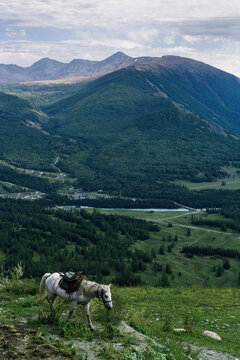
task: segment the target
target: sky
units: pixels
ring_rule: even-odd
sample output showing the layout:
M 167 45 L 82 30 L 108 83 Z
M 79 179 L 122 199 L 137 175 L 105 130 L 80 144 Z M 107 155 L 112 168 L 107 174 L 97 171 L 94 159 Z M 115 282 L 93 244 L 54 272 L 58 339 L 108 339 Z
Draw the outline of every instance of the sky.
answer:
M 94 60 L 101 60 L 120 50 L 131 57 L 150 56 L 176 55 L 199 60 L 240 77 L 240 0 L 104 0 L 0 0 L 0 63 L 28 66 L 42 58 L 47 57 L 64 62 L 69 62 L 75 58 Z

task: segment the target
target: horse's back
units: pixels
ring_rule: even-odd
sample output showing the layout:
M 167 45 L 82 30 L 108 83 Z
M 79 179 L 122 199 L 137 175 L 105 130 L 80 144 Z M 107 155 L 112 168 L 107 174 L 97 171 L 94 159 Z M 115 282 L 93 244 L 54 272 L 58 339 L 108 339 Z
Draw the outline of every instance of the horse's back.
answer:
M 62 275 L 59 273 L 55 272 L 55 273 L 50 274 L 47 278 L 45 283 L 47 290 L 53 293 L 55 292 L 59 283 L 59 279 L 60 280 Z

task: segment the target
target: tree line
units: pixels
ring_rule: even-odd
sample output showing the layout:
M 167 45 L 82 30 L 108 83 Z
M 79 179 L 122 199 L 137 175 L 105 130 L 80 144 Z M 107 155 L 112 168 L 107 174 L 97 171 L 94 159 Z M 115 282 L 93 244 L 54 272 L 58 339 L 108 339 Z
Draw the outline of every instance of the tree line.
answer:
M 116 282 L 122 284 L 125 272 L 129 274 L 129 280 L 125 280 L 126 284 L 131 280 L 135 285 L 136 272 L 143 270 L 146 263 L 152 263 L 151 255 L 140 250 L 133 250 L 134 243 L 139 240 L 148 241 L 151 232 L 158 232 L 159 228 L 156 224 L 128 217 L 112 215 L 102 215 L 98 211 L 88 212 L 84 210 L 72 212 L 62 210 L 48 209 L 36 202 L 32 203 L 20 201 L 13 202 L 7 201 L 0 201 L 0 258 L 5 269 L 11 268 L 20 262 L 24 267 L 26 277 L 40 277 L 46 272 L 60 271 L 64 272 L 70 270 L 75 271 L 82 270 L 93 279 L 100 281 L 105 277 Z

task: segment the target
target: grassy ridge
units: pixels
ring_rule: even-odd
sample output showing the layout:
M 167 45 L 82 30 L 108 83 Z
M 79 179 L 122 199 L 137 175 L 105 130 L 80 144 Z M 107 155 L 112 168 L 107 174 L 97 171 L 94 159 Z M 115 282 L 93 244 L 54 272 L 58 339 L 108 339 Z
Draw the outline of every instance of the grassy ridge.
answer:
M 225 289 L 205 289 L 200 287 L 168 289 L 146 287 L 142 288 L 137 288 L 119 289 L 121 295 L 127 298 L 126 308 L 130 310 L 130 321 L 132 325 L 150 335 L 162 339 L 170 338 L 175 341 L 180 340 L 225 351 L 240 356 L 240 350 L 239 338 L 240 334 L 240 327 L 238 314 L 240 303 L 240 295 L 239 290 Z M 222 342 L 217 343 L 212 340 L 207 340 L 200 334 L 205 330 L 209 330 L 217 333 L 223 338 Z M 176 334 L 173 330 L 175 328 L 184 328 L 189 327 L 187 333 Z M 164 326 L 167 331 L 163 332 Z
M 38 329 L 38 336 L 47 339 L 54 345 L 72 355 L 72 359 L 78 359 L 75 339 L 79 342 L 84 341 L 85 351 L 92 342 L 101 359 L 116 359 L 120 360 L 135 359 L 133 348 L 137 341 L 130 335 L 119 333 L 118 326 L 121 321 L 125 321 L 136 330 L 148 336 L 152 340 L 164 345 L 161 350 L 146 340 L 148 352 L 142 353 L 140 359 L 144 360 L 151 359 L 186 360 L 190 358 L 195 359 L 198 353 L 183 348 L 182 343 L 193 344 L 198 346 L 225 352 L 232 355 L 240 356 L 240 346 L 239 342 L 240 330 L 239 318 L 240 294 L 237 289 L 208 289 L 200 287 L 164 289 L 147 286 L 143 287 L 123 288 L 113 287 L 112 291 L 114 308 L 110 314 L 104 311 L 102 306 L 92 301 L 91 310 L 93 324 L 100 323 L 104 331 L 90 332 L 86 326 L 86 320 L 82 307 L 78 306 L 70 322 L 66 323 L 66 314 L 70 304 L 57 299 L 55 316 L 49 316 L 49 307 L 47 301 L 39 300 L 35 294 L 37 283 L 27 283 L 19 279 L 13 286 L 0 286 L 1 302 L 2 310 L 0 316 L 0 324 L 20 324 L 25 328 Z M 218 341 L 202 336 L 204 329 L 216 332 L 223 340 Z M 120 352 L 113 349 L 116 343 L 124 344 Z M 184 328 L 186 332 L 176 333 L 173 328 Z M 97 351 L 96 343 L 96 340 L 101 349 Z M 81 355 L 86 354 L 81 348 Z

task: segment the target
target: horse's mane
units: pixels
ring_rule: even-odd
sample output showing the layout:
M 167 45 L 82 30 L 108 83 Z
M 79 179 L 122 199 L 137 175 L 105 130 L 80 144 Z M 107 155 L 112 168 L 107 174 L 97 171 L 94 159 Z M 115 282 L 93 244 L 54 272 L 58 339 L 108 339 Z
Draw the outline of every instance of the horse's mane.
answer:
M 85 290 L 87 291 L 85 292 L 91 292 L 94 287 L 98 288 L 100 287 L 105 289 L 108 286 L 106 285 L 97 283 L 97 282 L 86 280 L 88 279 L 83 279 L 86 281 L 83 281 L 80 287 L 81 290 L 81 288 Z

